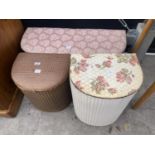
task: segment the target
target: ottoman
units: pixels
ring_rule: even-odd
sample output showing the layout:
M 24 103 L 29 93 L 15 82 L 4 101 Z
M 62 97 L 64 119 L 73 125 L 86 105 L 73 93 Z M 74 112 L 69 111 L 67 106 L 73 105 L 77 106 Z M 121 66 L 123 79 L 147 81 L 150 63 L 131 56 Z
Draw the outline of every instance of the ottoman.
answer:
M 81 121 L 94 126 L 105 126 L 114 123 L 118 118 L 134 96 L 142 84 L 143 80 L 143 74 L 137 58 L 136 54 L 93 54 L 88 56 L 87 58 L 82 56 L 81 54 L 71 54 L 70 75 L 70 82 L 72 93 L 73 101 L 75 112 L 77 116 Z
M 17 57 L 13 65 L 11 74 L 12 78 L 15 83 L 21 90 L 30 100 L 35 106 L 41 110 L 46 111 L 58 111 L 63 109 L 68 106 L 71 101 L 70 89 L 69 84 L 68 76 L 69 72 L 69 68 L 70 56 L 66 54 L 60 54 L 62 55 L 54 54 L 38 54 L 20 53 Z
M 21 47 L 25 52 L 32 53 L 70 53 L 68 54 L 75 53 L 85 53 L 83 54 L 92 53 L 110 53 L 112 52 L 117 53 L 123 53 L 126 47 L 126 34 L 125 30 L 119 30 L 97 29 L 81 29 L 59 28 L 45 28 L 47 27 L 40 28 L 34 27 L 30 27 L 28 28 L 27 28 L 22 38 L 21 43 Z

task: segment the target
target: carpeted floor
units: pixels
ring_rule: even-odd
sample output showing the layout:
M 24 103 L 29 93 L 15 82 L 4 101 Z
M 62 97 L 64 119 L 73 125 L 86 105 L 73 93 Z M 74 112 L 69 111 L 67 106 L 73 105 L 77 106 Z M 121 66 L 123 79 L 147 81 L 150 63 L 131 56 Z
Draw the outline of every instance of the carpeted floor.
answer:
M 83 123 L 76 118 L 72 104 L 64 110 L 60 112 L 54 113 L 50 113 L 42 112 L 38 110 L 31 104 L 27 98 L 24 98 L 19 112 L 16 118 L 6 118 L 0 117 L 0 134 L 59 134 L 89 134 L 87 135 L 96 134 L 94 135 L 101 134 L 155 134 L 155 95 L 153 95 L 146 103 L 145 105 L 137 110 L 132 110 L 129 106 L 115 123 L 109 126 L 103 127 L 95 127 L 89 126 Z M 143 85 L 131 104 L 144 92 L 155 79 L 155 56 L 146 56 L 145 60 L 144 60 L 142 65 L 144 73 L 144 81 Z

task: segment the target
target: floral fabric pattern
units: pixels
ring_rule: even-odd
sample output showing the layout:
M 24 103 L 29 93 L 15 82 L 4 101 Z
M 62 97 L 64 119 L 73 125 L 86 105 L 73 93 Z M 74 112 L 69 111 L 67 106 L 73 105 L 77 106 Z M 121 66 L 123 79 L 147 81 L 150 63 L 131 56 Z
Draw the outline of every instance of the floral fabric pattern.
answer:
M 82 90 L 83 88 L 81 85 L 81 81 L 80 80 L 75 82 L 75 86 L 79 89 Z
M 135 65 L 138 63 L 138 60 L 136 56 L 134 55 L 129 56 L 131 55 L 126 55 L 118 54 L 116 55 L 117 57 L 117 62 L 120 63 L 129 63 L 134 66 Z
M 129 73 L 129 70 L 125 68 L 122 68 L 124 69 L 120 69 L 122 70 L 116 73 L 117 82 L 123 83 L 124 82 L 128 82 L 126 83 L 131 84 L 132 80 L 132 76 L 133 77 L 135 76 L 133 75 L 131 70 Z
M 126 44 L 126 32 L 123 30 L 117 30 L 95 29 L 78 29 L 58 28 L 28 28 L 25 32 L 21 41 L 21 45 L 22 49 L 26 52 L 33 53 L 71 53 L 69 54 L 76 53 L 83 53 L 86 57 L 88 53 L 121 53 L 125 50 Z
M 132 94 L 137 91 L 140 87 L 143 81 L 143 74 L 137 58 L 136 54 L 92 54 L 85 56 L 86 55 L 76 54 L 72 54 L 71 57 L 70 74 L 70 78 L 74 85 L 80 90 L 89 95 L 96 96 L 94 97 L 109 98 L 117 98 L 124 97 L 128 95 Z
M 104 60 L 102 64 L 96 64 L 96 67 L 102 69 L 106 68 L 104 67 L 110 68 L 112 64 L 112 58 L 110 57 L 106 58 L 109 59 L 105 61 Z
M 108 82 L 105 80 L 104 76 L 98 76 L 96 79 L 91 82 L 92 87 L 91 85 L 92 91 L 94 91 L 95 90 L 97 94 L 100 94 L 101 92 L 101 90 L 105 90 L 105 88 L 109 86 Z
M 76 59 L 74 58 L 71 59 L 71 64 L 74 65 L 75 63 L 74 72 L 76 72 L 78 74 L 81 72 L 79 71 L 86 72 L 87 71 L 87 67 L 90 66 L 85 62 L 87 61 L 83 59 L 79 60 L 81 61 L 76 63 Z

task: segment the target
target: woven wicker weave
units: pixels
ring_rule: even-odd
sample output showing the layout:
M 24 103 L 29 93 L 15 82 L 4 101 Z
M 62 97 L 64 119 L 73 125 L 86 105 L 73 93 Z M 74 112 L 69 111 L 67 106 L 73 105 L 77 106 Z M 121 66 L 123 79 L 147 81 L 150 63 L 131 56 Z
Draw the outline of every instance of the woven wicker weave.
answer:
M 115 99 L 104 99 L 91 96 L 83 93 L 75 87 L 75 85 L 70 81 L 73 99 L 73 103 L 75 112 L 77 117 L 83 122 L 89 125 L 96 126 L 106 126 L 111 124 L 115 122 L 120 116 L 124 110 L 136 93 L 133 94 L 126 97 Z
M 62 110 L 68 106 L 71 101 L 70 88 L 68 86 L 68 80 L 60 86 L 53 90 L 45 91 L 33 91 L 35 92 L 23 90 L 23 92 L 37 108 L 42 110 L 51 112 L 50 111 L 54 112 Z
M 143 80 L 143 73 L 137 58 L 135 54 L 91 54 L 86 57 L 80 54 L 71 54 L 70 78 L 70 82 L 73 100 L 74 109 L 77 116 L 81 121 L 90 125 L 97 126 L 104 126 L 109 125 L 115 122 L 130 102 L 142 84 Z
M 70 56 L 66 54 L 35 54 L 21 53 L 17 56 L 16 60 L 13 65 L 12 72 L 12 79 L 13 79 L 15 83 L 30 100 L 36 107 L 44 111 L 58 111 L 64 109 L 71 101 L 70 89 L 68 80 L 69 68 L 69 58 Z M 40 70 L 40 73 L 35 73 L 36 70 Z

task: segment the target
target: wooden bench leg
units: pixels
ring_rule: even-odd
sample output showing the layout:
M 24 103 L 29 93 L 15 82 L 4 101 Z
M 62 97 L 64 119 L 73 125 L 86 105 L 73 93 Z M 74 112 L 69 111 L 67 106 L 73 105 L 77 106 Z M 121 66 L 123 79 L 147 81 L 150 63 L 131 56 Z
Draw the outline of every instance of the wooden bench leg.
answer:
M 144 102 L 144 101 L 150 97 L 155 91 L 155 81 L 147 90 L 143 95 L 143 96 L 139 98 L 133 106 L 132 108 L 135 109 L 139 108 Z

